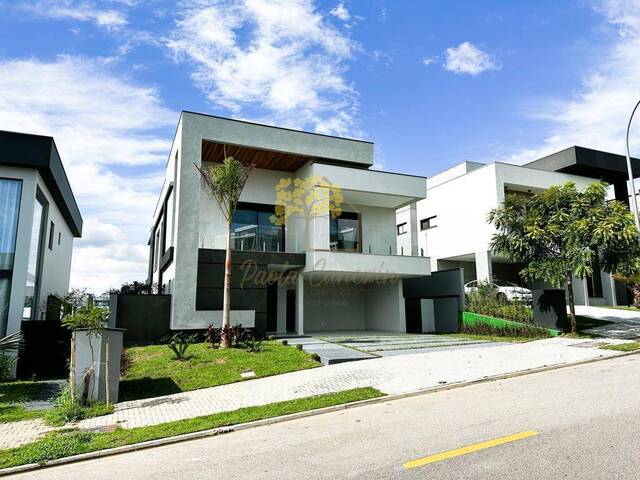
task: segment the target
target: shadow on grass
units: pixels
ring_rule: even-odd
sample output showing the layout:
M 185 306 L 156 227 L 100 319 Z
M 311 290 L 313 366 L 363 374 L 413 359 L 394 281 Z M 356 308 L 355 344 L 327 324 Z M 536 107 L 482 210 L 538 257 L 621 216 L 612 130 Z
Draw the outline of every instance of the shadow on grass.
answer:
M 576 315 L 577 332 L 580 332 L 584 330 L 611 324 L 615 322 L 594 318 L 580 315 Z
M 170 377 L 154 378 L 145 377 L 140 379 L 124 380 L 120 381 L 119 402 L 126 401 L 144 399 L 154 397 L 173 394 L 182 392 L 182 390 Z

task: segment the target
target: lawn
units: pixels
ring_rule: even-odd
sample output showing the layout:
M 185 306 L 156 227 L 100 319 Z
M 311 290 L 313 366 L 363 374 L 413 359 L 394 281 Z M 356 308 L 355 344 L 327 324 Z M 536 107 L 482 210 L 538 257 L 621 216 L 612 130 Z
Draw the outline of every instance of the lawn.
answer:
M 640 350 L 640 343 L 636 342 L 628 342 L 630 343 L 616 344 L 612 345 L 608 345 L 601 347 L 601 349 L 618 351 L 625 352 L 630 352 Z
M 281 402 L 260 406 L 243 408 L 238 410 L 146 427 L 130 429 L 120 429 L 106 433 L 93 433 L 77 431 L 54 432 L 33 443 L 12 449 L 0 450 L 0 468 L 4 468 L 31 463 L 42 463 L 59 458 L 110 448 L 215 428 L 243 423 L 358 401 L 380 397 L 384 394 L 374 388 L 366 387 L 334 393 Z
M 42 383 L 23 381 L 17 381 L 15 382 L 0 383 L 0 423 L 3 423 L 42 417 L 46 414 L 46 410 L 27 410 L 20 403 L 42 398 L 47 389 L 46 385 Z
M 316 367 L 321 364 L 312 359 L 310 355 L 291 346 L 285 346 L 276 341 L 265 341 L 262 346 L 262 351 L 258 353 L 251 353 L 241 348 L 213 349 L 206 343 L 194 344 L 187 350 L 187 360 L 175 360 L 172 352 L 164 345 L 141 346 L 127 348 L 126 352 L 130 359 L 131 364 L 121 379 L 119 401 L 147 398 L 187 391 L 242 381 L 241 372 L 253 371 L 257 377 L 263 377 Z

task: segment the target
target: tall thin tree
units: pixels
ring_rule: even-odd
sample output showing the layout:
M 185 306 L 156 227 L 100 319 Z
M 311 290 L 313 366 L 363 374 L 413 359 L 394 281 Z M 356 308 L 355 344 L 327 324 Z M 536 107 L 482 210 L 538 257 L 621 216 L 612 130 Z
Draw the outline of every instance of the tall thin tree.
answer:
M 222 329 L 230 328 L 231 267 L 232 223 L 235 210 L 245 185 L 255 167 L 255 164 L 248 164 L 237 160 L 232 156 L 227 156 L 225 149 L 223 163 L 204 163 L 200 166 L 193 164 L 201 177 L 204 187 L 220 209 L 227 223 L 226 255 L 225 262 Z M 228 335 L 222 334 L 221 348 L 230 347 Z

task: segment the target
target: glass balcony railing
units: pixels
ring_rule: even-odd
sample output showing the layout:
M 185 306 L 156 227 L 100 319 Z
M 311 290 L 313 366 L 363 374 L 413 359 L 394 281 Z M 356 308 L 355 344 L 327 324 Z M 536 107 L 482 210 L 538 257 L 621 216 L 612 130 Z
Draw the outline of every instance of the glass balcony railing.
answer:
M 251 225 L 243 225 L 235 228 L 232 234 L 232 249 L 244 251 L 261 251 L 280 252 L 285 251 L 285 246 L 284 231 L 281 227 L 273 226 Z
M 300 229 L 296 229 L 294 224 L 289 228 L 283 229 L 277 226 L 253 225 L 235 225 L 231 238 L 232 249 L 239 251 L 282 252 L 300 253 L 316 250 L 376 255 L 421 256 L 419 248 L 417 255 L 412 255 L 410 242 L 397 242 L 397 238 L 393 229 L 389 232 L 381 230 L 365 228 L 361 231 L 353 232 L 347 232 L 343 235 L 333 235 L 325 230 L 320 236 L 324 236 L 324 241 L 318 241 L 318 238 L 307 238 L 313 232 L 306 230 L 301 223 Z M 222 249 L 226 248 L 226 233 L 217 233 L 226 228 L 222 225 L 217 225 L 214 232 L 201 232 L 199 248 Z

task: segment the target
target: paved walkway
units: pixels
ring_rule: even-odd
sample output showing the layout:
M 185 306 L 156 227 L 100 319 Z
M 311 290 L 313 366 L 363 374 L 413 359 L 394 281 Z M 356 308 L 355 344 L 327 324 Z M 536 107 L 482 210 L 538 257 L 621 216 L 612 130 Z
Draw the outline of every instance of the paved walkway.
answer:
M 124 428 L 148 426 L 247 407 L 370 386 L 388 394 L 404 393 L 441 385 L 469 381 L 497 375 L 600 357 L 611 356 L 617 352 L 598 349 L 602 342 L 579 339 L 554 338 L 521 344 L 499 344 L 479 349 L 464 349 L 453 352 L 440 350 L 427 353 L 381 358 L 360 362 L 352 362 L 296 372 L 150 399 L 125 402 L 116 405 L 114 413 L 82 421 L 77 424 L 78 428 L 91 429 L 118 425 Z M 19 428 L 28 422 L 18 422 L 5 430 L 6 425 L 0 425 L 0 445 L 24 443 L 36 439 L 41 432 Z
M 585 333 L 597 335 L 610 338 L 627 339 L 634 339 L 640 337 L 640 311 L 635 311 L 611 308 L 592 306 L 576 306 L 576 314 L 590 317 L 612 322 L 611 324 L 601 326 L 586 330 Z

